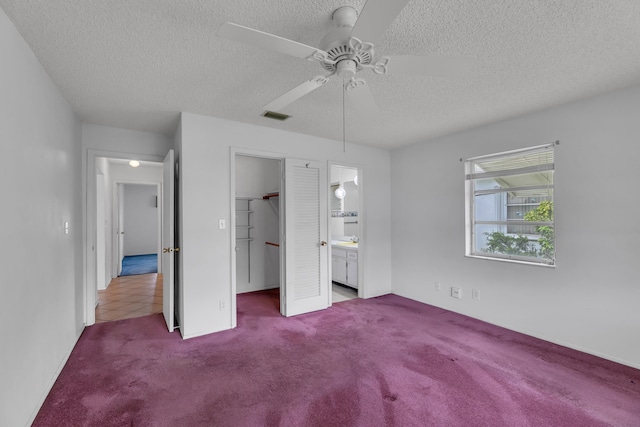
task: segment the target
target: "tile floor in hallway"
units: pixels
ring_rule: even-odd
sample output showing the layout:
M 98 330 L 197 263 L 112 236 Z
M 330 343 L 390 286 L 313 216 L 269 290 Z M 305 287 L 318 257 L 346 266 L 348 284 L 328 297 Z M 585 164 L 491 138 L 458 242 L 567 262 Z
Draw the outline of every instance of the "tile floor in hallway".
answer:
M 98 304 L 96 308 L 96 323 L 99 323 L 138 317 L 162 312 L 162 274 L 148 274 L 129 276 L 123 276 L 113 279 L 106 290 L 99 290 L 97 296 Z
M 359 297 L 358 296 L 357 290 L 334 282 L 332 285 L 332 303 L 336 303 L 346 301 L 352 299 Z

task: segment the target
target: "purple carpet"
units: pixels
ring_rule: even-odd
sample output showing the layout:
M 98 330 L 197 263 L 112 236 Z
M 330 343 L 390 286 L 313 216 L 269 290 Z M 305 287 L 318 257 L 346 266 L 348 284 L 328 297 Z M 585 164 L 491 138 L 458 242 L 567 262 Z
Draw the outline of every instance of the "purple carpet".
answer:
M 328 310 L 284 319 L 278 312 L 278 294 L 272 291 L 238 295 L 238 329 L 183 341 L 177 333 L 169 334 L 160 314 L 87 327 L 35 420 L 34 426 L 582 426 L 640 426 L 640 371 L 507 330 L 451 312 L 392 295 L 366 300 L 353 300 L 337 304 Z

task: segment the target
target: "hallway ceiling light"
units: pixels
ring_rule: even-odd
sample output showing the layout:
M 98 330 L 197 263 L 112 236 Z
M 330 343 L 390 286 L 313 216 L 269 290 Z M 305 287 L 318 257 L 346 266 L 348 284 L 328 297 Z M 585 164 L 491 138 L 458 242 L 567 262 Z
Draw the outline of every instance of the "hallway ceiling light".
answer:
M 354 183 L 357 187 L 358 185 L 358 175 L 355 175 L 354 179 Z
M 131 160 L 129 163 L 130 166 L 135 168 L 139 166 L 140 166 L 140 162 L 136 160 Z
M 344 188 L 341 186 L 335 190 L 335 196 L 339 199 L 344 199 L 345 195 L 346 197 L 346 192 Z

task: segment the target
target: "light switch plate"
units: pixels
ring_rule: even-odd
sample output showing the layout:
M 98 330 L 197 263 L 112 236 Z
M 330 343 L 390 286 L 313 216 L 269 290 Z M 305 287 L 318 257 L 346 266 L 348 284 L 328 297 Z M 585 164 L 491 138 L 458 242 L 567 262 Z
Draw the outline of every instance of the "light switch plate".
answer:
M 224 219 L 220 219 L 219 222 L 219 229 L 222 230 L 226 228 L 226 221 Z

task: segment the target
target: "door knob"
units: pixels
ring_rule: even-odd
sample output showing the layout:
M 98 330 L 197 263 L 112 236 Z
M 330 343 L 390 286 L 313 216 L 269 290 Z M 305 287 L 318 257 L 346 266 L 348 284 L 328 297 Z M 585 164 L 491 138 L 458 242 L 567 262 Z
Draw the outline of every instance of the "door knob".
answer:
M 327 242 L 325 241 L 321 241 L 321 246 L 326 246 L 327 244 Z

